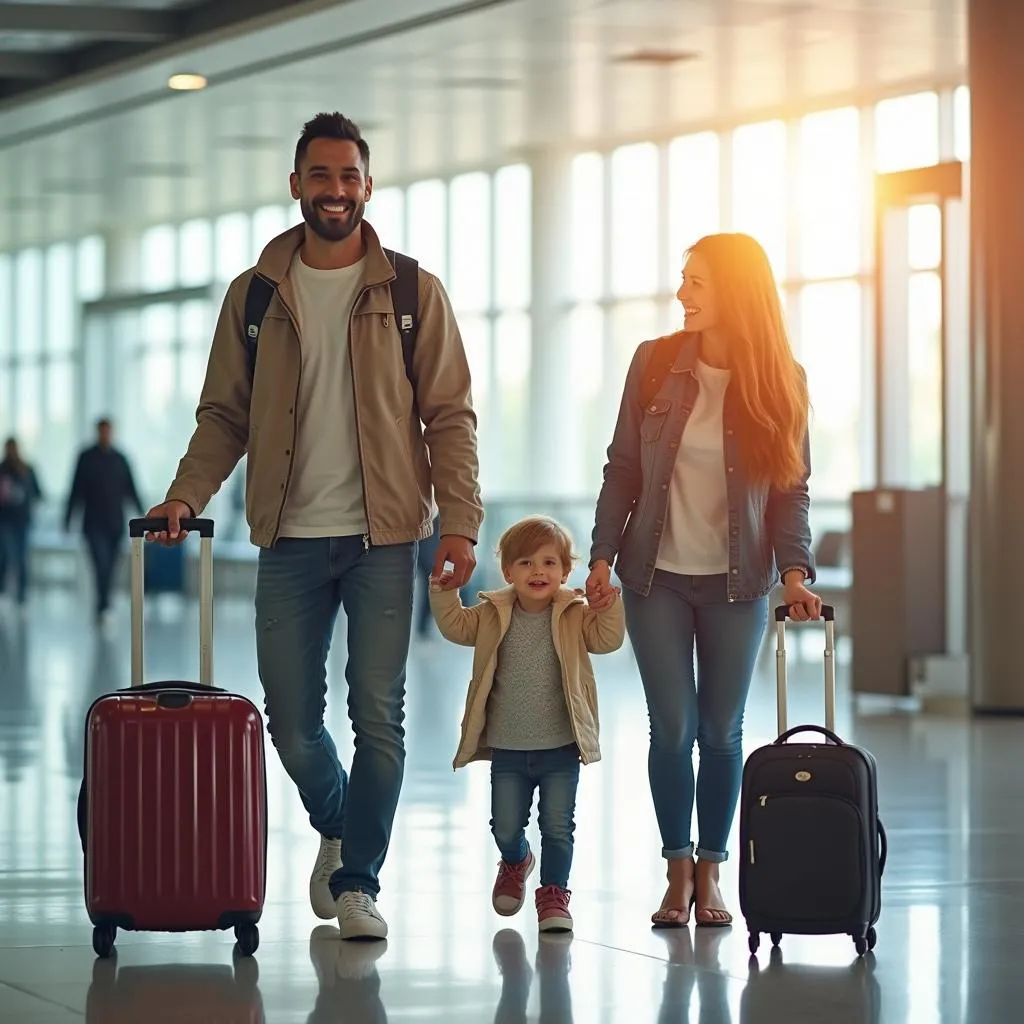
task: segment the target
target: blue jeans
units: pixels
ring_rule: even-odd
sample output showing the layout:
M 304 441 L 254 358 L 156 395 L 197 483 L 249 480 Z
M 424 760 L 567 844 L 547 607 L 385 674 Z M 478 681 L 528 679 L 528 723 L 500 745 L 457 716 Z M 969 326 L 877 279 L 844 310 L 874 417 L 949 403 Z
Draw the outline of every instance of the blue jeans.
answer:
M 529 853 L 525 830 L 529 822 L 534 790 L 539 787 L 538 823 L 541 835 L 540 885 L 553 885 L 566 890 L 572 862 L 575 824 L 574 813 L 580 766 L 578 746 L 574 743 L 559 748 L 544 750 L 493 750 L 491 767 L 492 797 L 491 830 L 503 860 L 511 864 L 520 864 Z
M 15 583 L 18 604 L 24 604 L 27 596 L 28 578 L 28 522 L 0 522 L 0 596 L 5 591 L 8 568 L 12 571 Z
M 718 863 L 727 859 L 727 842 L 738 799 L 742 775 L 742 724 L 744 708 L 767 615 L 767 599 L 728 602 L 726 575 L 688 576 L 657 570 L 648 596 L 623 588 L 627 627 L 646 695 L 650 720 L 649 780 L 663 845 L 662 856 L 668 859 L 692 857 L 695 851 L 691 839 L 691 821 L 695 794 L 699 834 L 696 856 Z M 692 755 L 695 740 L 700 748 L 699 772 L 695 784 Z M 694 649 L 698 668 L 694 672 Z
M 313 827 L 323 835 L 343 840 L 343 867 L 329 879 L 332 895 L 359 889 L 375 897 L 379 893 L 378 873 L 386 856 L 404 773 L 404 706 L 406 665 L 411 627 L 415 556 L 414 543 L 364 549 L 361 536 L 311 539 L 281 538 L 273 548 L 260 550 L 255 602 L 258 662 L 270 734 L 285 769 L 297 787 Z M 325 728 L 326 663 L 339 606 L 344 608 L 348 622 L 348 711 L 356 739 L 350 777 L 341 766 L 333 740 Z
M 96 611 L 98 615 L 105 613 L 110 606 L 110 595 L 123 541 L 120 534 L 88 530 L 84 534 L 90 558 L 93 564 L 96 599 Z

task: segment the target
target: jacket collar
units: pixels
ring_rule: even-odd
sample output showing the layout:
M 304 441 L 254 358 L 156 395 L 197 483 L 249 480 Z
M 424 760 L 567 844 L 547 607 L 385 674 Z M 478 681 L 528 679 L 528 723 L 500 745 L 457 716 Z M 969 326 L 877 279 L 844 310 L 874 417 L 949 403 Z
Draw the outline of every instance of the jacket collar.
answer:
M 684 331 L 680 333 L 682 337 L 680 347 L 675 361 L 671 369 L 671 373 L 691 372 L 695 370 L 699 355 L 700 347 L 700 333 L 695 331 Z
M 516 594 L 515 589 L 512 585 L 496 590 L 480 592 L 479 597 L 495 606 L 500 611 L 506 611 L 510 613 L 516 602 Z M 577 602 L 582 603 L 584 591 L 563 586 L 559 590 L 554 599 L 553 606 L 556 611 L 560 612 L 570 605 Z
M 274 238 L 264 247 L 254 271 L 277 286 L 286 278 L 296 253 L 303 243 L 305 236 L 305 223 L 300 223 Z M 366 249 L 366 267 L 364 279 L 365 286 L 372 287 L 390 283 L 396 276 L 394 269 L 385 254 L 377 233 L 365 219 L 360 226 Z

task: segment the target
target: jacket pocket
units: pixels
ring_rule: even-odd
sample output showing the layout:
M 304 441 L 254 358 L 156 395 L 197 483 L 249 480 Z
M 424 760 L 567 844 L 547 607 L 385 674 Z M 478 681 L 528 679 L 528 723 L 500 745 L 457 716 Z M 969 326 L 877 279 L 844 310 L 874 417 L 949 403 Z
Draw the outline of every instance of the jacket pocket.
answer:
M 665 399 L 652 401 L 645 409 L 644 417 L 641 423 L 640 432 L 643 442 L 652 443 L 659 440 L 668 417 L 668 413 L 672 405 L 672 401 Z
M 862 911 L 867 873 L 863 852 L 864 821 L 857 805 L 840 797 L 784 794 L 764 794 L 750 810 L 746 871 L 746 906 L 760 917 L 798 923 L 853 921 Z

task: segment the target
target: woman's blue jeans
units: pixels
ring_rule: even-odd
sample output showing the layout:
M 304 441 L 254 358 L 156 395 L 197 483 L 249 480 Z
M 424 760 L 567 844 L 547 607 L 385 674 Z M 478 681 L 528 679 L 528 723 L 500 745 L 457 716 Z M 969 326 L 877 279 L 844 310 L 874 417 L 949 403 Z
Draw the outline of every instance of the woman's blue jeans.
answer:
M 688 576 L 657 570 L 648 597 L 627 589 L 623 590 L 627 627 L 646 695 L 650 720 L 649 780 L 663 845 L 662 855 L 668 859 L 697 857 L 718 863 L 727 859 L 727 842 L 739 795 L 742 775 L 742 725 L 744 708 L 767 616 L 767 599 L 728 602 L 726 575 Z M 691 823 L 695 796 L 699 834 L 696 851 L 691 839 Z M 695 740 L 700 750 L 699 769 L 695 783 L 692 753 Z

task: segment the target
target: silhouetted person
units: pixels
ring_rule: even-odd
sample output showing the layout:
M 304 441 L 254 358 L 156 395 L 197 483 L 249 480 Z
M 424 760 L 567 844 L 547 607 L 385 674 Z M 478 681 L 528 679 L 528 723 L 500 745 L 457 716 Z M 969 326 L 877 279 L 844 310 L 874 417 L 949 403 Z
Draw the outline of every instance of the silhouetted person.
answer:
M 27 597 L 28 575 L 28 536 L 34 506 L 42 496 L 34 469 L 22 459 L 17 441 L 10 437 L 5 443 L 4 458 L 0 463 L 0 596 L 5 592 L 8 570 L 14 574 L 16 585 L 17 604 L 24 606 Z
M 76 507 L 82 506 L 82 529 L 94 568 L 96 591 L 96 614 L 98 620 L 104 616 L 109 607 L 111 586 L 126 528 L 124 506 L 127 501 L 143 515 L 144 508 L 137 493 L 129 464 L 125 456 L 112 445 L 112 426 L 109 420 L 103 419 L 97 423 L 97 443 L 81 452 L 76 467 L 65 516 L 65 528 L 69 530 Z

